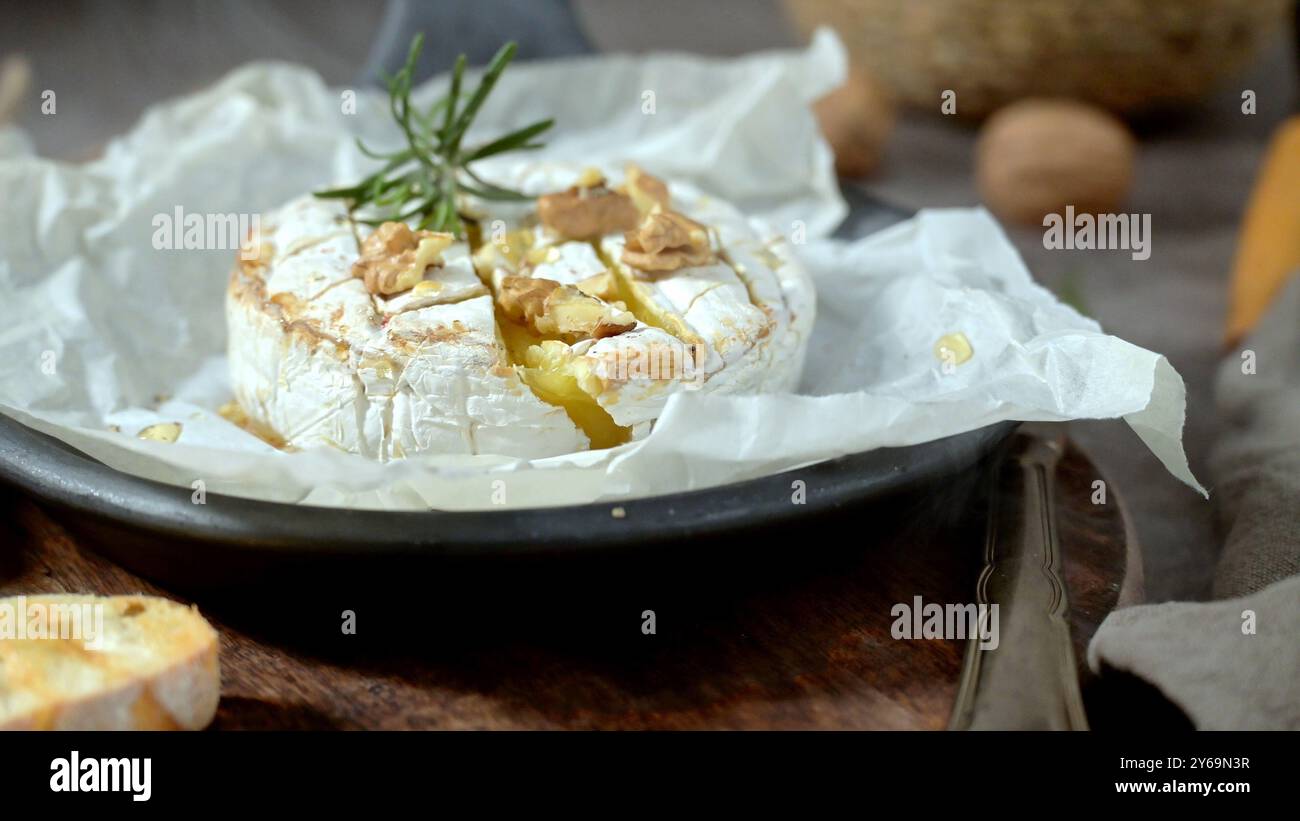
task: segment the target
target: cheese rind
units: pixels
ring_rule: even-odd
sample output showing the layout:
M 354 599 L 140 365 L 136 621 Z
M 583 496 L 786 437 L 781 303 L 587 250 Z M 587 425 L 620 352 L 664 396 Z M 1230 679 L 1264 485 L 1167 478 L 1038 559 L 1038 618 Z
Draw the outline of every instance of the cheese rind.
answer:
M 561 409 L 541 401 L 523 383 L 498 340 L 492 300 L 470 265 L 468 248 L 461 242 L 444 252 L 444 264 L 427 270 L 423 281 L 410 291 L 385 299 L 371 295 L 350 270 L 360 251 L 353 232 L 310 243 L 311 229 L 330 231 L 345 211 L 333 202 L 304 197 L 271 216 L 263 241 L 277 249 L 265 271 L 251 265 L 233 272 L 227 299 L 230 375 L 236 398 L 251 418 L 274 429 L 293 448 L 327 446 L 384 460 L 423 453 L 491 453 L 533 458 L 584 450 L 589 441 Z M 283 254 L 286 236 L 303 250 Z

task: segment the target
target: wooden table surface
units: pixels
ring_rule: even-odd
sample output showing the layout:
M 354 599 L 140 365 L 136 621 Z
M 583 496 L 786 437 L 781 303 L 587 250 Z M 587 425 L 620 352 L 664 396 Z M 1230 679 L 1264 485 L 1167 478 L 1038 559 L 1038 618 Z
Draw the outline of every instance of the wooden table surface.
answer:
M 951 713 L 964 650 L 962 641 L 893 639 L 893 604 L 973 602 L 984 531 L 980 473 L 974 471 L 947 486 L 728 543 L 695 543 L 663 555 L 523 564 L 506 568 L 441 567 L 328 580 L 304 572 L 291 579 L 250 579 L 245 587 L 186 593 L 158 588 L 96 553 L 92 544 L 27 498 L 7 491 L 0 554 L 0 596 L 45 592 L 148 593 L 195 602 L 220 631 L 223 687 L 216 728 L 945 728 Z M 1092 503 L 1096 470 L 1084 454 L 1071 446 L 1057 473 L 1056 508 L 1077 654 L 1088 691 L 1081 651 L 1103 617 L 1120 600 L 1138 595 L 1140 573 L 1125 575 L 1137 559 L 1113 485 L 1104 504 Z M 355 613 L 356 635 L 342 633 L 343 611 Z M 655 611 L 655 633 L 642 632 L 645 610 Z

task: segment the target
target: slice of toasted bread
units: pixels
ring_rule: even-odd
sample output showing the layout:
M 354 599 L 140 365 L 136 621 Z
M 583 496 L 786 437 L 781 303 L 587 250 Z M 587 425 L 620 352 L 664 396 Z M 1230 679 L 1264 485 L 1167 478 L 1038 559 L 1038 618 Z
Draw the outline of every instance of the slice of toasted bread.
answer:
M 217 632 L 192 608 L 161 598 L 134 596 L 43 595 L 0 599 L 0 729 L 202 729 L 215 715 L 220 689 Z

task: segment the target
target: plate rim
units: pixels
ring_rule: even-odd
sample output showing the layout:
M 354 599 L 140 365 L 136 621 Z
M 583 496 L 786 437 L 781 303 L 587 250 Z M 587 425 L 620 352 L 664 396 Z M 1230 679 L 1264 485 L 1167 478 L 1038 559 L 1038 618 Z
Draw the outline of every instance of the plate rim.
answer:
M 683 537 L 699 538 L 807 517 L 857 501 L 904 490 L 977 463 L 1008 438 L 1020 422 L 1000 422 L 932 442 L 852 453 L 756 478 L 696 490 L 561 506 L 462 511 L 451 510 L 405 511 L 323 507 L 259 500 L 208 491 L 205 505 L 193 504 L 191 489 L 137 476 L 109 467 L 56 438 L 0 414 L 0 479 L 67 511 L 154 534 L 220 544 L 240 543 L 260 552 L 356 554 L 395 553 L 482 554 L 486 548 L 499 555 L 543 554 L 617 545 L 641 545 Z M 789 497 L 794 478 L 807 482 L 806 503 L 763 506 L 762 498 Z

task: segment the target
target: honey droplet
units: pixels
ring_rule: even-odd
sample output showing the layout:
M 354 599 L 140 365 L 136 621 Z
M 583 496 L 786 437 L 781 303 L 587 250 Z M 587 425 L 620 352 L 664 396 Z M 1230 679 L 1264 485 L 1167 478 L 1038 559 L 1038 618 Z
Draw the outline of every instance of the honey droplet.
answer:
M 950 363 L 954 366 L 959 365 L 969 360 L 973 354 L 973 348 L 964 333 L 954 331 L 939 338 L 934 345 L 934 356 L 946 365 Z
M 176 422 L 168 422 L 151 425 L 141 430 L 138 434 L 138 438 L 142 439 L 167 443 L 175 443 L 183 430 L 181 424 Z

